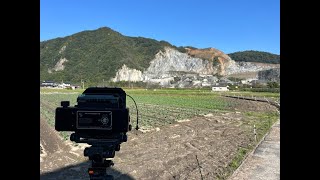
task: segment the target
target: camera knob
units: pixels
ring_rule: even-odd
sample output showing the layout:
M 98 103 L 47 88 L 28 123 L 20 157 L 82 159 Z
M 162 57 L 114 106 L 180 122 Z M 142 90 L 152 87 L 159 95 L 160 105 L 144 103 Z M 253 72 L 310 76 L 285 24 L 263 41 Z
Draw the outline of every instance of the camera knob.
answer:
M 61 101 L 61 105 L 63 108 L 67 108 L 70 104 L 70 101 Z
M 77 134 L 73 133 L 70 135 L 70 140 L 75 142 L 80 141 L 80 138 Z
M 115 146 L 115 151 L 120 151 L 120 144 L 119 144 Z
M 87 146 L 84 150 L 84 156 L 89 156 L 89 148 Z
M 122 137 L 122 141 L 125 142 L 127 142 L 127 135 L 125 133 Z

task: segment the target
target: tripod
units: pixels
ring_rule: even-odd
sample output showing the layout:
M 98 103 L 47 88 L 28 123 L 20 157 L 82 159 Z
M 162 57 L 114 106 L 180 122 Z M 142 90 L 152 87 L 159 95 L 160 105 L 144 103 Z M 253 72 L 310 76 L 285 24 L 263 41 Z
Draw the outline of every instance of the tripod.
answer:
M 92 156 L 88 158 L 92 161 L 91 167 L 88 168 L 88 172 L 90 179 L 91 180 L 112 180 L 114 179 L 112 175 L 108 175 L 106 172 L 106 169 L 109 167 L 114 165 L 113 161 L 111 160 L 107 160 L 101 157 L 97 156 Z
M 89 160 L 91 160 L 91 167 L 88 168 L 88 172 L 90 179 L 91 180 L 112 180 L 114 179 L 112 175 L 108 175 L 106 172 L 107 168 L 114 165 L 113 161 L 111 160 L 106 160 L 106 158 L 114 158 L 115 154 L 115 151 L 119 151 L 121 142 L 123 142 L 127 141 L 127 137 L 126 135 L 118 136 L 120 137 L 115 136 L 114 138 L 110 139 L 96 139 L 84 138 L 80 139 L 80 135 L 75 133 L 74 133 L 70 135 L 70 140 L 79 143 L 86 143 L 92 146 L 84 148 L 84 155 L 85 157 L 89 157 Z
M 85 148 L 84 152 L 84 156 L 88 156 L 90 161 L 91 159 L 91 167 L 88 168 L 88 175 L 89 173 L 90 180 L 113 180 L 113 176 L 106 173 L 107 168 L 114 165 L 113 161 L 111 160 L 106 160 L 106 158 L 113 158 L 115 155 L 115 150 L 119 149 L 114 147 L 120 147 L 120 144 L 115 146 L 113 143 L 100 143 L 102 142 L 95 144 L 90 147 Z
M 120 142 L 116 140 L 104 140 L 84 139 L 86 140 L 78 141 L 79 142 L 83 143 L 85 142 L 91 145 L 91 146 L 84 149 L 84 155 L 85 157 L 89 157 L 89 160 L 91 160 L 91 167 L 88 168 L 88 172 L 90 179 L 91 180 L 112 180 L 114 179 L 112 175 L 108 175 L 106 172 L 107 168 L 114 165 L 113 161 L 111 160 L 106 160 L 106 158 L 114 158 L 115 154 L 115 151 L 119 151 L 120 149 Z

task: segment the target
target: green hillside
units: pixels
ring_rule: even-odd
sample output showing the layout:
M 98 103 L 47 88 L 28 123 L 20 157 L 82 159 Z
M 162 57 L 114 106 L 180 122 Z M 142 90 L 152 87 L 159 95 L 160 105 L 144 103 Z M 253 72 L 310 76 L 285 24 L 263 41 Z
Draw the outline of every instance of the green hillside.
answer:
M 279 64 L 280 62 L 280 55 L 278 55 L 266 52 L 256 51 L 251 50 L 249 51 L 244 51 L 236 52 L 228 54 L 231 58 L 232 59 L 236 61 L 254 62 L 265 63 Z
M 96 30 L 85 31 L 61 38 L 57 38 L 50 40 L 40 42 L 40 80 L 52 80 L 58 82 L 62 81 L 80 84 L 82 78 L 87 84 L 96 84 L 97 82 L 108 81 L 113 77 L 115 77 L 116 72 L 125 64 L 130 68 L 138 69 L 143 71 L 148 68 L 151 60 L 154 59 L 156 53 L 168 46 L 176 49 L 181 52 L 186 52 L 185 47 L 177 47 L 165 41 L 158 41 L 153 39 L 140 37 L 133 37 L 125 36 L 107 27 L 103 27 Z M 280 63 L 280 57 L 281 56 L 269 53 L 256 51 L 245 51 L 228 54 L 235 61 L 263 62 L 268 63 Z
M 143 70 L 149 66 L 149 62 L 153 59 L 155 54 L 166 46 L 170 46 L 177 49 L 181 49 L 174 46 L 164 41 L 159 41 L 147 38 L 139 37 L 131 37 L 125 36 L 107 27 L 103 27 L 96 30 L 89 31 L 85 31 L 69 36 L 62 38 L 58 38 L 46 41 L 40 42 L 40 76 L 41 80 L 66 81 L 77 83 L 83 79 L 90 83 L 91 82 L 102 82 L 103 79 L 108 80 L 115 76 L 117 70 L 125 63 L 128 67 Z M 61 71 L 57 71 L 53 70 L 58 61 L 64 58 L 68 60 L 62 64 L 66 67 Z

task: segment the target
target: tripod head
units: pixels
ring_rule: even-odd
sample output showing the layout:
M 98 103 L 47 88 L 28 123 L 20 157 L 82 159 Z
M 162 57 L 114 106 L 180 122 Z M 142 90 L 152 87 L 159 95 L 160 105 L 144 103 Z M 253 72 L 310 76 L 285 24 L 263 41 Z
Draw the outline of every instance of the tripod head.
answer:
M 88 168 L 88 173 L 91 180 L 96 179 L 94 180 L 98 180 L 113 179 L 113 176 L 106 173 L 106 169 L 109 167 L 114 165 L 113 161 L 111 160 L 106 160 L 106 158 L 114 158 L 115 154 L 115 151 L 119 151 L 120 149 L 120 144 L 127 141 L 127 136 L 123 134 L 121 135 L 122 134 L 115 136 L 108 136 L 110 137 L 114 137 L 110 139 L 100 139 L 84 138 L 80 138 L 78 137 L 83 137 L 83 134 L 82 136 L 76 133 L 72 133 L 70 137 L 71 140 L 76 142 L 79 143 L 86 143 L 92 146 L 84 148 L 84 155 L 85 157 L 89 157 L 89 160 L 91 160 L 91 167 Z
M 108 175 L 105 170 L 109 167 L 114 165 L 113 161 L 112 160 L 108 160 L 104 159 L 107 157 L 109 158 L 113 158 L 115 154 L 115 150 L 110 149 L 99 146 L 92 146 L 90 147 L 85 149 L 84 152 L 84 156 L 88 156 L 91 161 L 91 167 L 88 168 L 88 172 L 90 179 L 91 180 L 112 180 L 114 179 L 112 175 Z

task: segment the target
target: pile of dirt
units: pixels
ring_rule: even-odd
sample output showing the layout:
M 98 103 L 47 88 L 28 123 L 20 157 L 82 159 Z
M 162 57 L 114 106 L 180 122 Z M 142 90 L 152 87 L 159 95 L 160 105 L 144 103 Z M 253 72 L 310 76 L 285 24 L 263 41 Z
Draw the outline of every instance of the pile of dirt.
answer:
M 230 61 L 231 59 L 228 55 L 219 50 L 214 48 L 196 49 L 186 48 L 187 52 L 187 54 L 191 56 L 208 60 L 214 60 L 215 57 L 219 58 L 219 61 L 222 62 L 226 61 Z
M 226 54 L 219 50 L 214 48 L 196 49 L 186 48 L 187 52 L 187 54 L 193 57 L 204 59 L 208 60 L 213 62 L 214 66 L 217 66 L 219 69 L 219 73 L 220 75 L 224 75 L 226 74 L 225 70 L 228 65 L 230 64 L 231 60 L 231 58 Z

